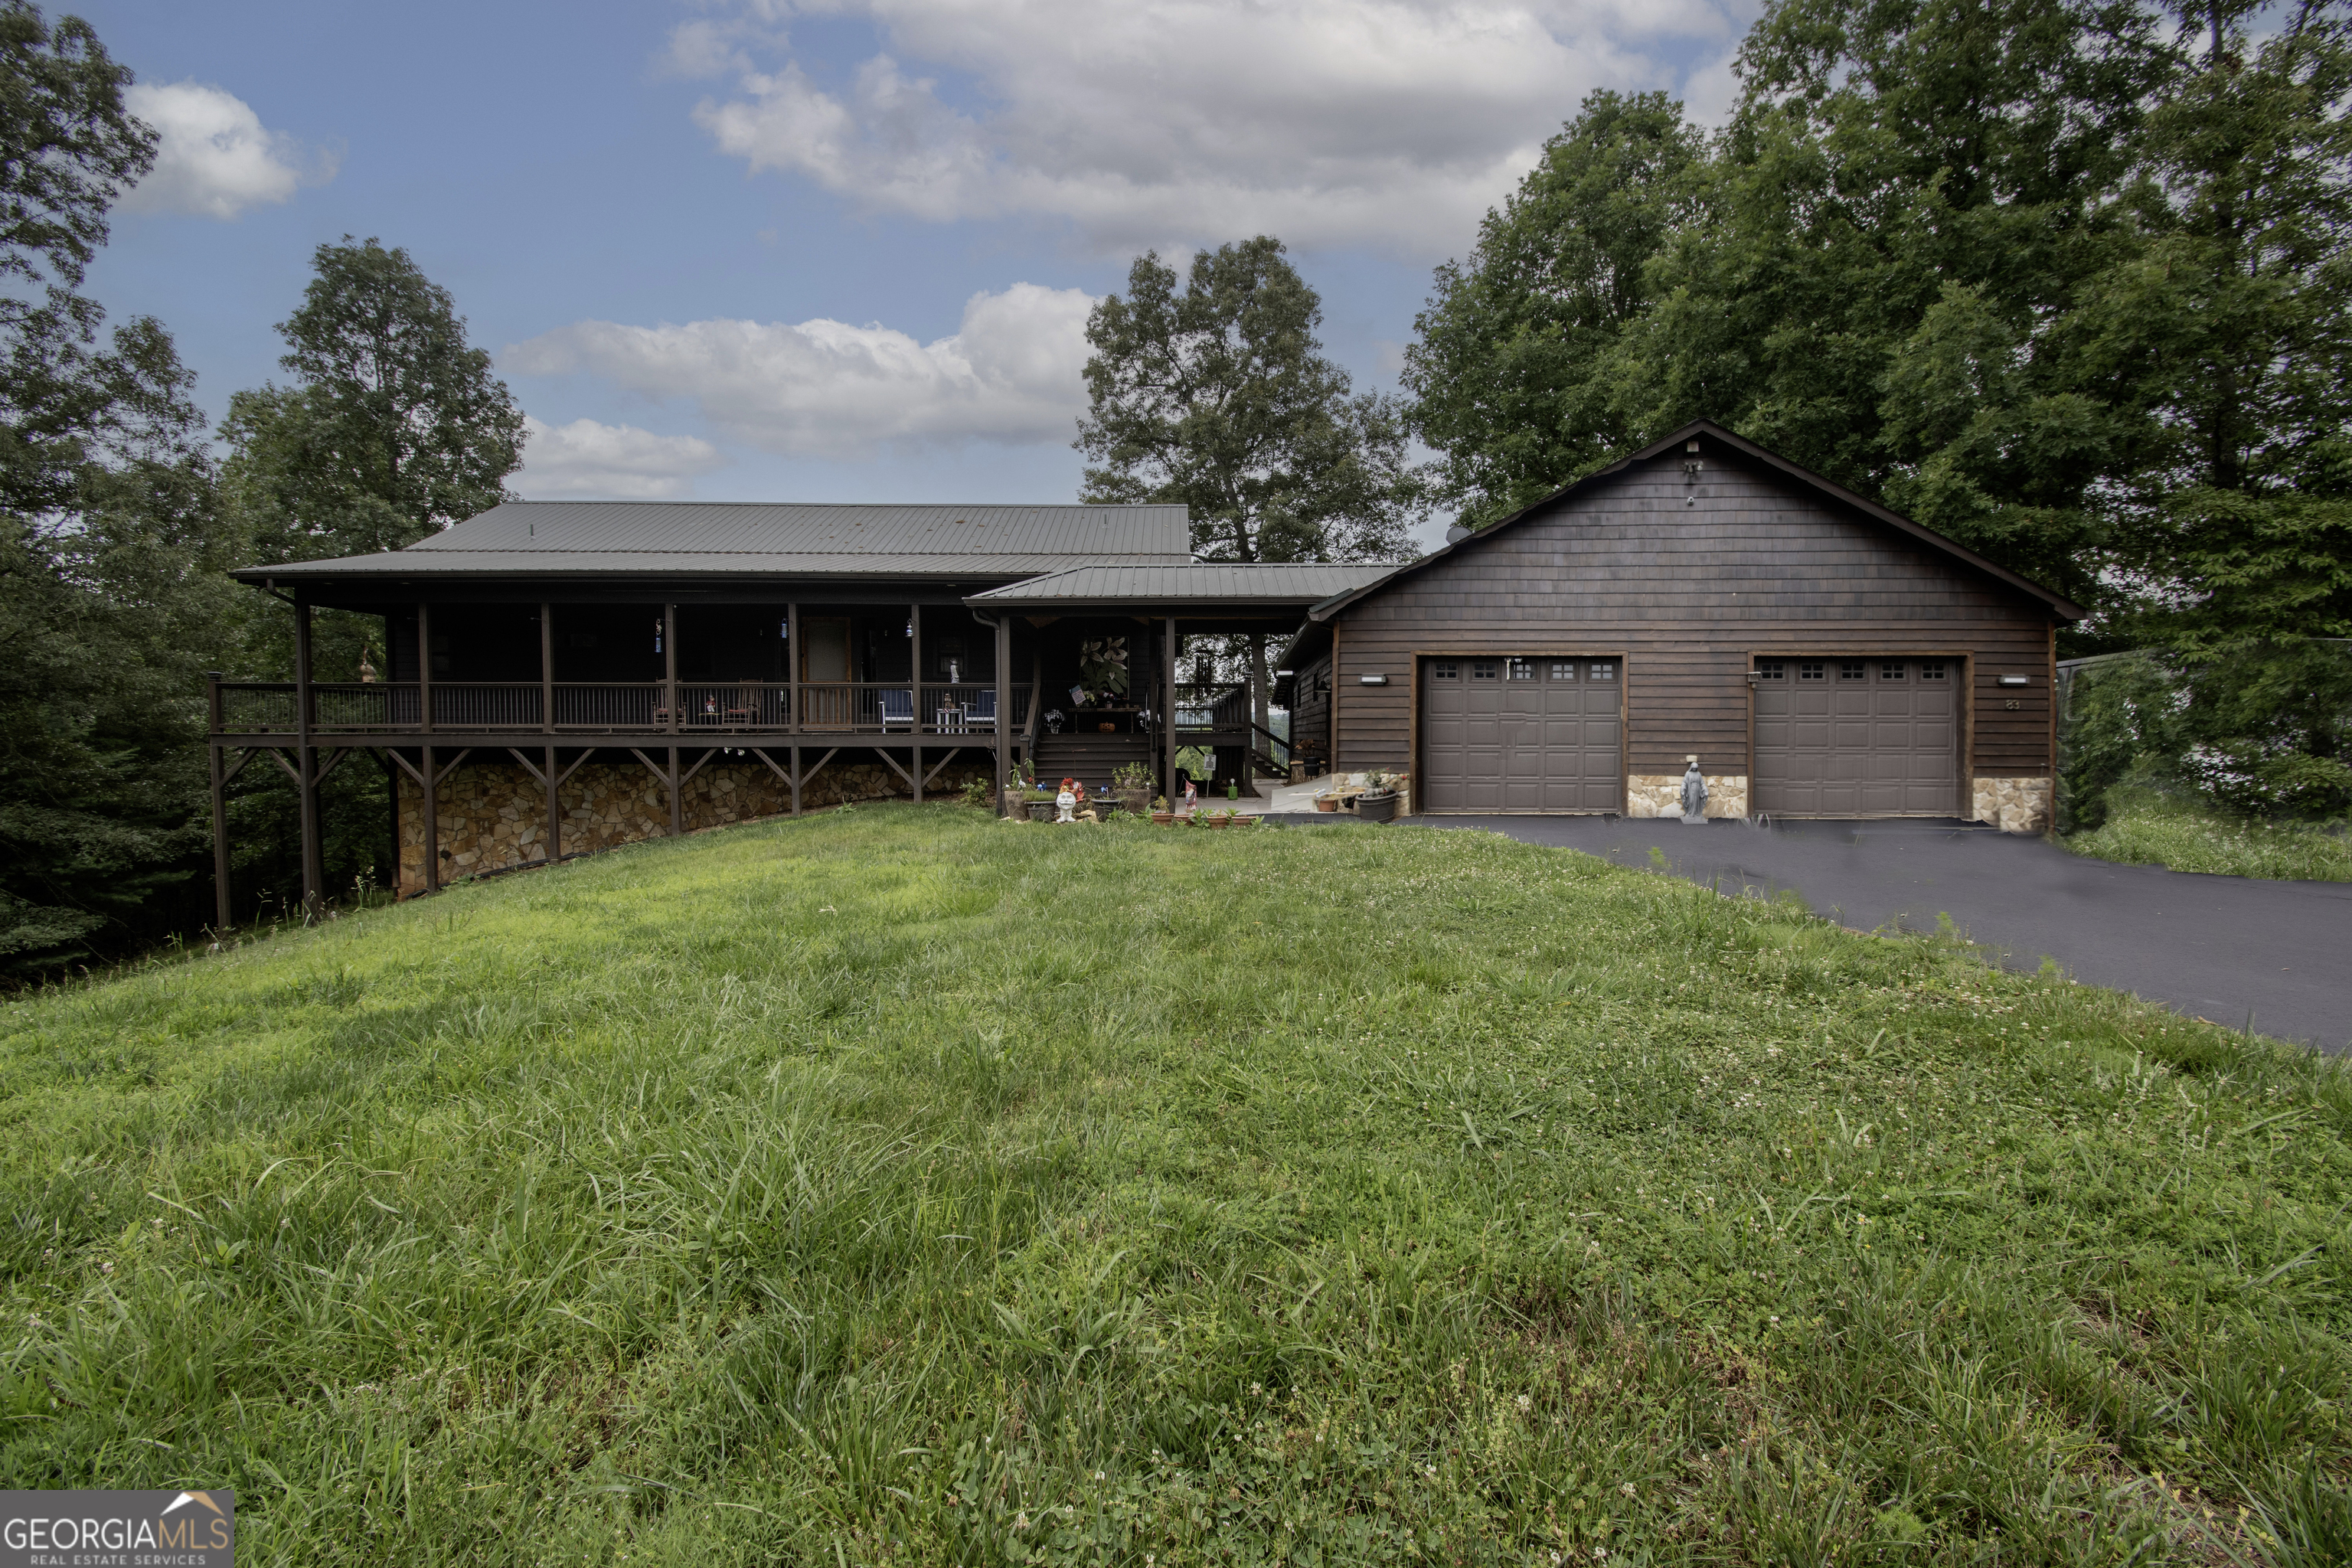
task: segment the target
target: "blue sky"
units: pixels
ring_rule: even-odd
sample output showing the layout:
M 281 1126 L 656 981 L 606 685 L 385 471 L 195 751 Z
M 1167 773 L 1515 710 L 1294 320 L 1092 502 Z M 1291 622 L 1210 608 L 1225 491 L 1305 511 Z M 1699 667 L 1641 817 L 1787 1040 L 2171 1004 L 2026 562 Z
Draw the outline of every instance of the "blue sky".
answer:
M 1279 235 L 1326 303 L 1325 345 L 1363 386 L 1389 390 L 1433 265 L 1468 248 L 1477 223 L 1591 87 L 1666 88 L 1712 119 L 1730 95 L 1727 63 L 1753 0 L 637 0 L 540 5 L 217 0 L 200 6 L 99 0 L 74 8 L 140 77 L 133 105 L 165 133 L 163 162 L 124 205 L 89 288 L 115 316 L 152 312 L 173 331 L 209 409 L 276 374 L 278 322 L 299 296 L 312 247 L 348 233 L 405 247 L 457 301 L 532 420 L 522 494 L 712 499 L 1054 500 L 1075 496 L 1084 311 L 1147 246 L 1170 255 L 1263 231 Z

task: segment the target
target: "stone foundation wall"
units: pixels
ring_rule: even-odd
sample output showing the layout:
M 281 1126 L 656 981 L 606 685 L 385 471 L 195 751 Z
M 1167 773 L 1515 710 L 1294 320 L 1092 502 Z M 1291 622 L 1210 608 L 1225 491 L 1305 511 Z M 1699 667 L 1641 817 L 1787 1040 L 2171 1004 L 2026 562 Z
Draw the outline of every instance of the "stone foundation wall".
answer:
M 440 785 L 436 822 L 443 883 L 547 858 L 544 787 L 511 761 L 461 763 Z M 666 788 L 650 772 L 635 763 L 583 764 L 559 789 L 562 853 L 597 852 L 667 834 L 669 816 Z M 758 759 L 725 757 L 711 760 L 683 788 L 682 818 L 688 831 L 789 813 L 790 788 Z M 803 810 L 870 800 L 908 797 L 904 780 L 878 761 L 849 762 L 838 758 L 807 781 L 803 789 Z M 404 774 L 399 780 L 400 896 L 425 891 L 425 837 L 420 790 Z M 926 799 L 951 798 L 973 777 L 992 778 L 992 761 L 957 758 L 926 786 Z
M 1628 775 L 1626 795 L 1626 814 L 1629 817 L 1648 818 L 1681 816 L 1682 773 L 1661 775 Z M 1748 779 L 1747 775 L 1703 775 L 1708 793 L 1705 812 L 1706 818 L 1746 818 L 1748 814 Z
M 2040 835 L 2049 831 L 2052 824 L 2052 780 L 2046 776 L 2010 777 L 1979 777 L 1974 780 L 1971 819 L 1996 825 L 2006 832 L 2026 835 Z

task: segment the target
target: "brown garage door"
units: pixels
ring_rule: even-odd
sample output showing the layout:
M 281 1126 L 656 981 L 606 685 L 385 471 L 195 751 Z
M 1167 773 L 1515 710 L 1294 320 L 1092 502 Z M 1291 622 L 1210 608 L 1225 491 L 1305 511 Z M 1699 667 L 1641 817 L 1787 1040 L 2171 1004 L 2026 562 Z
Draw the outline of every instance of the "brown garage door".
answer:
M 1760 812 L 1801 816 L 1955 816 L 1958 815 L 1958 663 L 1954 660 L 1875 658 L 1759 659 L 1756 677 L 1754 808 Z
M 1619 810 L 1622 795 L 1620 668 L 1614 658 L 1497 657 L 1427 658 L 1423 663 L 1423 746 L 1419 808 L 1430 811 L 1538 814 Z

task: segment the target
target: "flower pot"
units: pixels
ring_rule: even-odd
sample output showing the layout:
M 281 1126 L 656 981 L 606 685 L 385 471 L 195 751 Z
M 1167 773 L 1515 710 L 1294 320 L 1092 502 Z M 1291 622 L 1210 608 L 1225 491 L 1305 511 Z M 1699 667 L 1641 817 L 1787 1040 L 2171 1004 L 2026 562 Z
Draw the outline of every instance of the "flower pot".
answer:
M 1390 822 L 1396 818 L 1401 802 L 1401 796 L 1394 792 L 1385 792 L 1379 794 L 1368 794 L 1359 797 L 1357 804 L 1357 814 L 1361 820 L 1379 822 Z
M 1231 818 L 1217 815 L 1207 819 L 1207 825 L 1213 829 L 1223 829 L 1229 826 Z
M 1314 801 L 1315 809 L 1320 813 L 1336 813 L 1339 807 L 1339 802 L 1335 796 L 1317 796 Z
M 1156 811 L 1150 814 L 1153 825 L 1164 826 L 1171 826 L 1174 820 L 1174 813 L 1167 811 Z

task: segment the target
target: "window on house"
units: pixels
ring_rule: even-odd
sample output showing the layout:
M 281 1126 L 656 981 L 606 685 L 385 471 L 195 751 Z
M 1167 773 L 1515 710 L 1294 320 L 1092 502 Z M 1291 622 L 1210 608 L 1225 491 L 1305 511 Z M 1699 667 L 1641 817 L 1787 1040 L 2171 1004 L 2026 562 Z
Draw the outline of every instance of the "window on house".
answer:
M 1536 665 L 1534 659 L 1522 658 L 1513 658 L 1506 661 L 1507 677 L 1511 680 L 1534 680 L 1536 677 Z
M 1594 662 L 1591 667 L 1590 678 L 1594 680 L 1607 681 L 1615 679 L 1616 671 L 1613 661 Z
M 1864 661 L 1855 660 L 1840 661 L 1840 679 L 1844 680 L 1861 680 L 1865 679 L 1866 668 Z
M 1452 681 L 1460 679 L 1460 666 L 1457 660 L 1437 660 L 1432 662 L 1430 668 L 1433 679 Z
M 1817 681 L 1826 679 L 1826 666 L 1824 661 L 1800 661 L 1798 665 L 1798 679 L 1801 681 Z
M 1883 681 L 1896 682 L 1906 679 L 1906 665 L 1902 661 L 1882 661 L 1879 679 Z
M 1924 660 L 1919 664 L 1919 679 L 1923 680 L 1941 680 L 1946 679 L 1946 663 L 1941 660 Z
M 1759 660 L 1757 673 L 1759 679 L 1776 681 L 1787 679 L 1785 661 L 1776 659 Z
M 1573 681 L 1576 678 L 1576 665 L 1574 661 L 1552 661 L 1549 669 L 1549 679 L 1554 681 Z
M 1500 678 L 1501 669 L 1500 661 L 1493 659 L 1475 659 L 1470 662 L 1470 679 L 1474 680 L 1495 680 Z

